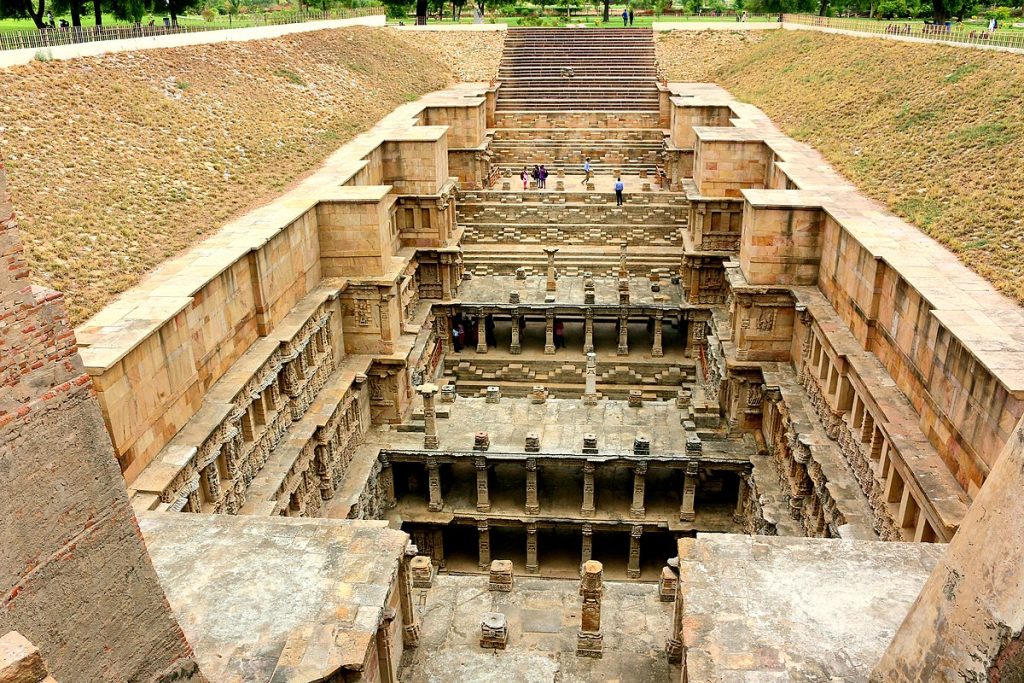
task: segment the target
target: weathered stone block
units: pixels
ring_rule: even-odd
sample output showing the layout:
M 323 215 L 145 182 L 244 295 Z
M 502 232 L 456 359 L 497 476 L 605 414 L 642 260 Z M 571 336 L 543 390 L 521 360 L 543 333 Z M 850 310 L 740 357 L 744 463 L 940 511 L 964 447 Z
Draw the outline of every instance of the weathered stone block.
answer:
M 534 432 L 528 432 L 525 438 L 525 446 L 524 450 L 527 452 L 540 452 L 540 438 L 538 434 Z
M 489 448 L 489 434 L 486 432 L 477 432 L 474 437 L 473 451 L 487 451 Z
M 628 398 L 628 405 L 631 407 L 636 407 L 638 408 L 642 406 L 643 399 L 642 396 L 642 391 L 638 390 L 630 390 Z
M 583 439 L 583 447 L 582 452 L 586 454 L 595 454 L 598 452 L 597 437 L 595 433 L 585 433 Z
M 487 386 L 486 393 L 485 402 L 489 404 L 495 404 L 500 402 L 501 395 L 501 391 L 499 386 Z
M 634 455 L 650 455 L 650 439 L 645 436 L 638 436 L 634 440 L 633 449 Z
M 507 645 L 508 635 L 507 621 L 504 614 L 494 612 L 490 612 L 485 614 L 481 623 L 481 632 L 480 647 L 488 649 L 505 649 Z
M 510 560 L 493 560 L 490 564 L 488 589 L 491 591 L 502 592 L 511 592 L 514 585 L 514 563 Z
M 451 384 L 441 387 L 440 392 L 440 399 L 442 403 L 454 403 L 457 397 L 457 391 L 455 385 L 449 385 Z
M 434 575 L 434 568 L 430 556 L 419 555 L 409 560 L 410 572 L 412 580 L 412 584 L 414 588 L 431 588 Z
M 663 567 L 659 581 L 659 600 L 663 602 L 674 602 L 678 583 L 678 578 L 676 574 L 669 566 Z

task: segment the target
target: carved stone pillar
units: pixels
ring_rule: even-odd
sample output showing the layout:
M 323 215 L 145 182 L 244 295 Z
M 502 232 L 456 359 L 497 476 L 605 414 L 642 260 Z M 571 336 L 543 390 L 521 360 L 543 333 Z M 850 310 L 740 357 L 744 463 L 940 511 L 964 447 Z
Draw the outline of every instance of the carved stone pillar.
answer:
M 592 549 L 593 535 L 592 526 L 588 523 L 582 525 L 582 535 L 581 558 L 581 562 L 584 563 L 592 559 Z
M 628 278 L 629 274 L 627 260 L 627 242 L 625 240 L 620 244 L 618 278 Z
M 525 512 L 532 515 L 539 514 L 540 510 L 538 496 L 538 466 L 535 458 L 528 458 L 526 461 L 526 495 Z
M 379 478 L 384 500 L 384 504 L 386 508 L 390 509 L 395 507 L 397 503 L 395 492 L 395 486 L 393 468 L 387 455 L 380 455 L 379 460 L 381 464 L 381 470 Z
M 585 377 L 585 389 L 583 399 L 585 405 L 596 405 L 598 401 L 598 397 L 596 389 L 596 355 L 593 351 L 587 354 Z
M 673 619 L 671 636 L 666 644 L 666 651 L 668 662 L 675 664 L 681 664 L 683 653 L 682 636 L 683 608 L 682 587 L 677 579 L 677 589 L 673 607 Z M 669 560 L 671 564 L 675 560 Z M 674 559 L 678 561 L 679 557 Z M 675 567 L 672 571 L 676 571 Z
M 544 352 L 546 354 L 555 354 L 554 336 L 553 335 L 555 311 L 553 310 L 547 310 L 546 315 L 545 345 Z
M 590 353 L 594 351 L 593 335 L 594 333 L 594 317 L 593 310 L 589 308 L 585 309 L 584 328 L 584 353 Z
M 583 497 L 582 502 L 581 515 L 585 517 L 590 517 L 594 516 L 596 512 L 595 503 L 595 489 L 594 476 L 596 467 L 594 463 L 590 462 L 585 462 L 583 466 Z
M 487 519 L 480 519 L 477 523 L 477 527 L 479 535 L 479 560 L 478 564 L 481 571 L 488 571 L 491 564 L 491 555 L 489 533 L 489 525 Z
M 745 476 L 739 476 L 739 482 L 737 500 L 733 518 L 735 523 L 744 523 L 746 516 L 746 507 L 749 489 Z
M 663 332 L 662 328 L 663 320 L 663 312 L 657 311 L 654 316 L 653 336 L 651 357 L 663 357 Z
M 634 478 L 632 503 L 630 511 L 631 516 L 635 518 L 641 518 L 645 517 L 645 477 L 647 470 L 647 462 L 641 461 L 634 466 Z
M 601 563 L 593 560 L 583 562 L 580 592 L 582 597 L 581 626 L 578 633 L 576 655 L 595 658 L 601 658 L 603 649 L 603 635 L 601 631 L 601 601 L 603 590 L 603 567 Z
M 629 323 L 628 313 L 624 312 L 620 314 L 619 323 L 619 333 L 618 340 L 617 355 L 628 355 L 628 321 Z
M 417 387 L 417 391 L 421 394 L 423 401 L 424 423 L 424 449 L 435 449 L 439 448 L 439 441 L 437 433 L 436 414 L 434 403 L 434 396 L 438 392 L 438 388 L 435 384 L 427 383 Z
M 477 497 L 476 510 L 482 512 L 489 512 L 491 507 L 489 502 L 488 475 L 488 467 L 486 458 L 475 458 L 474 465 L 475 463 L 477 482 Z
M 680 511 L 680 521 L 693 521 L 695 517 L 694 505 L 696 488 L 698 479 L 698 463 L 694 462 L 687 463 L 684 479 L 684 483 L 682 501 Z
M 486 354 L 488 350 L 486 327 L 486 316 L 482 309 L 478 309 L 477 318 L 477 335 L 476 352 L 482 354 Z
M 640 579 L 640 542 L 643 531 L 642 525 L 633 525 L 630 536 L 629 554 L 627 568 L 627 578 Z
M 543 250 L 547 257 L 547 274 L 546 291 L 551 292 L 556 291 L 555 255 L 559 250 L 558 248 L 546 247 Z
M 405 549 L 399 570 L 399 593 L 404 635 L 403 639 L 405 647 L 416 648 L 419 643 L 420 632 L 412 598 L 412 584 L 410 566 L 410 561 L 418 555 L 418 549 L 414 544 L 408 544 Z
M 429 499 L 428 510 L 436 512 L 442 510 L 444 503 L 442 493 L 440 474 L 440 466 L 431 456 L 427 461 Z
M 521 353 L 520 330 L 520 314 L 518 313 L 518 309 L 515 309 L 511 318 L 511 335 L 510 354 L 517 355 Z
M 527 547 L 526 570 L 529 573 L 537 573 L 539 570 L 537 542 L 537 529 L 536 524 L 531 523 L 527 525 Z

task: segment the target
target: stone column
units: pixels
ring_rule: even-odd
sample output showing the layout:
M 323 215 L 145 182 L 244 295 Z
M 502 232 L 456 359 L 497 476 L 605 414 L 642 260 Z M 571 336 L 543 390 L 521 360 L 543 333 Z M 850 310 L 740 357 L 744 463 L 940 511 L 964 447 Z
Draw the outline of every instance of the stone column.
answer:
M 397 505 L 393 469 L 389 459 L 386 455 L 380 454 L 379 459 L 381 466 L 381 470 L 379 478 L 380 483 L 383 494 L 385 507 L 389 509 L 393 508 Z
M 745 520 L 745 516 L 746 506 L 749 488 L 745 476 L 741 475 L 739 479 L 738 496 L 733 518 L 734 522 L 741 523 Z
M 592 526 L 588 523 L 582 525 L 582 538 L 581 561 L 584 563 L 591 560 L 592 556 L 592 549 L 593 535 Z
M 682 587 L 679 582 L 677 573 L 677 588 L 673 606 L 673 616 L 672 631 L 670 639 L 666 642 L 666 651 L 668 662 L 675 664 L 680 664 L 682 660 L 683 649 L 682 642 L 683 607 L 682 592 Z M 674 572 L 678 572 L 679 558 L 671 558 L 669 561 L 669 566 Z
M 654 316 L 653 338 L 652 345 L 652 357 L 663 357 L 663 332 L 662 328 L 663 322 L 663 312 L 657 311 Z
M 531 523 L 527 525 L 527 547 L 526 570 L 529 573 L 537 574 L 539 570 L 537 541 L 537 529 L 536 524 Z
M 491 554 L 489 538 L 489 524 L 487 519 L 480 519 L 476 521 L 479 534 L 479 567 L 481 571 L 488 571 L 491 564 Z
M 576 655 L 601 659 L 603 647 L 603 635 L 601 631 L 601 601 L 603 590 L 603 568 L 602 563 L 592 560 L 583 563 L 580 593 L 582 597 L 581 627 L 578 633 Z
M 643 531 L 642 525 L 634 525 L 631 530 L 628 562 L 627 567 L 627 578 L 640 579 L 640 542 Z
M 620 245 L 618 278 L 628 278 L 629 274 L 627 262 L 627 242 L 623 241 Z
M 620 320 L 617 355 L 628 355 L 628 313 L 624 312 L 620 314 L 619 322 Z
M 488 350 L 486 330 L 486 316 L 482 308 L 478 310 L 477 325 L 478 332 L 477 337 L 477 344 L 476 349 L 477 353 L 481 353 L 486 354 Z
M 586 517 L 590 517 L 594 516 L 596 512 L 595 501 L 595 489 L 594 476 L 596 467 L 594 463 L 590 462 L 585 462 L 583 466 L 583 498 L 582 502 L 581 515 Z
M 553 333 L 555 312 L 552 308 L 546 312 L 545 346 L 544 351 L 545 354 L 554 354 L 556 349 L 555 349 Z
M 540 510 L 538 496 L 538 466 L 535 458 L 528 458 L 526 461 L 526 494 L 525 513 L 532 515 L 539 514 Z
M 520 330 L 520 315 L 517 308 L 512 312 L 511 323 L 511 336 L 510 353 L 514 355 L 518 355 L 521 353 Z
M 431 456 L 427 461 L 429 501 L 428 509 L 435 512 L 441 511 L 444 505 L 442 494 L 439 465 Z
M 588 354 L 594 352 L 593 334 L 594 332 L 594 317 L 593 310 L 589 308 L 585 309 L 584 330 L 584 346 L 583 350 L 585 354 Z
M 474 460 L 476 470 L 477 484 L 477 498 L 476 509 L 480 512 L 489 512 L 490 508 L 488 483 L 488 467 L 486 458 L 480 457 Z
M 598 398 L 596 387 L 596 355 L 593 351 L 587 354 L 585 381 L 585 390 L 583 400 L 585 405 L 596 405 Z
M 404 635 L 403 639 L 405 646 L 413 648 L 417 647 L 419 643 L 420 630 L 412 600 L 412 583 L 410 565 L 411 560 L 417 556 L 418 550 L 414 544 L 408 544 L 403 555 L 399 570 L 399 593 Z
M 680 511 L 680 521 L 693 521 L 695 517 L 694 505 L 696 488 L 698 479 L 698 465 L 695 461 L 687 464 L 685 472 L 683 493 Z
M 706 334 L 707 322 L 700 320 L 691 320 L 689 323 L 690 328 L 691 344 L 688 348 L 694 357 L 700 357 L 700 348 L 706 345 Z
M 434 397 L 439 388 L 433 383 L 427 383 L 417 387 L 417 391 L 421 394 L 423 401 L 424 423 L 424 449 L 435 449 L 439 448 L 439 442 L 437 434 L 436 415 L 434 404 Z
M 558 248 L 546 247 L 543 250 L 547 257 L 547 274 L 546 291 L 551 292 L 556 291 L 555 255 L 559 250 Z
M 634 478 L 632 503 L 630 511 L 631 516 L 635 518 L 641 518 L 645 517 L 645 477 L 647 469 L 647 461 L 640 461 L 634 467 Z

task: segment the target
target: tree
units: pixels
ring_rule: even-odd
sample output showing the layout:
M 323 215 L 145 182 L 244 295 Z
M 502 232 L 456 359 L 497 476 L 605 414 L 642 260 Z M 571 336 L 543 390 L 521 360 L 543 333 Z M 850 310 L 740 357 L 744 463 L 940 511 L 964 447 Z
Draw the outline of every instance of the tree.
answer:
M 81 27 L 81 17 L 83 0 L 53 0 L 53 10 L 55 14 L 61 15 L 69 12 L 71 16 L 71 25 L 75 27 Z
M 0 18 L 31 18 L 37 29 L 43 29 L 46 25 L 44 21 L 44 16 L 46 9 L 46 0 L 0 0 Z
M 137 24 L 141 23 L 143 17 L 146 9 L 143 0 L 108 0 L 108 8 L 117 19 Z

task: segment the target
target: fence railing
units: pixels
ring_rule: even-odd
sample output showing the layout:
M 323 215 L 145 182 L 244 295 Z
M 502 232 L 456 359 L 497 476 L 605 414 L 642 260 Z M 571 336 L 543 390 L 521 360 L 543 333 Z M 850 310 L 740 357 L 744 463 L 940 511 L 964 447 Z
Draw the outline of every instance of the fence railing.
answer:
M 0 32 L 0 50 L 37 49 L 73 44 L 101 41 L 141 38 L 229 29 L 290 24 L 368 16 L 383 15 L 386 10 L 381 6 L 375 6 L 319 12 L 285 12 L 242 15 L 230 22 L 222 20 L 192 24 L 171 25 L 168 19 L 161 24 L 143 25 L 139 24 L 90 27 L 47 28 L 43 30 Z
M 786 23 L 849 31 L 869 34 L 903 36 L 942 42 L 968 45 L 991 46 L 1024 50 L 1024 31 L 1014 30 L 1000 30 L 990 31 L 984 28 L 967 26 L 950 23 L 942 24 L 920 23 L 896 20 L 889 21 L 864 19 L 823 17 L 814 15 L 786 14 L 782 16 Z

